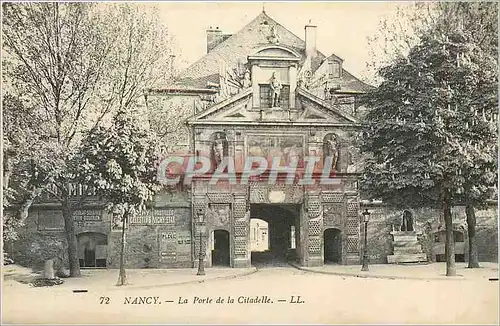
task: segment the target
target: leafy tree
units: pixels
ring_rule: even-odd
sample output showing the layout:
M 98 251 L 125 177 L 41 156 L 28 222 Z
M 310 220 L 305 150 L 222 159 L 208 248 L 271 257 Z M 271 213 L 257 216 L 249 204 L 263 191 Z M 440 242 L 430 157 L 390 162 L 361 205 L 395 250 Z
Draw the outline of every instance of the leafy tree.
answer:
M 91 130 L 102 123 L 108 123 L 113 114 L 120 110 L 135 106 L 145 86 L 157 82 L 169 75 L 166 58 L 171 52 L 169 45 L 170 39 L 154 13 L 138 9 L 138 5 L 124 4 L 55 3 L 3 3 L 4 81 L 12 91 L 14 97 L 23 97 L 24 105 L 36 114 L 40 128 L 35 139 L 26 138 L 26 144 L 37 150 L 34 155 L 25 155 L 23 163 L 15 171 L 17 175 L 26 175 L 31 182 L 28 195 L 18 198 L 20 209 L 25 214 L 20 219 L 25 218 L 33 200 L 44 191 L 49 193 L 62 207 L 66 236 L 68 244 L 68 257 L 71 276 L 80 276 L 76 239 L 72 214 L 74 209 L 84 200 L 85 194 L 78 198 L 71 195 L 74 182 L 78 180 L 75 174 L 75 154 L 81 142 Z M 29 124 L 29 116 L 22 117 Z M 8 176 L 17 178 L 9 171 Z
M 120 260 L 120 271 L 117 285 L 126 285 L 126 274 L 124 264 L 125 238 L 125 231 L 129 217 L 138 212 L 146 209 L 146 205 L 152 201 L 155 194 L 161 187 L 156 181 L 158 161 L 156 148 L 157 143 L 149 130 L 143 127 L 138 118 L 132 114 L 120 111 L 109 128 L 98 126 L 86 139 L 79 154 L 81 162 L 78 172 L 83 182 L 92 186 L 107 204 L 108 210 L 121 215 L 122 229 Z
M 374 83 L 380 82 L 377 70 L 381 67 L 387 65 L 399 57 L 406 57 L 412 47 L 416 46 L 424 35 L 434 35 L 438 36 L 452 32 L 458 28 L 468 31 L 476 44 L 485 51 L 497 57 L 498 39 L 498 3 L 485 1 L 467 2 L 451 2 L 437 1 L 435 2 L 409 2 L 397 4 L 394 11 L 388 13 L 380 22 L 379 27 L 372 35 L 368 37 L 369 51 L 371 59 L 367 64 L 367 68 L 365 72 Z
M 368 136 L 361 149 L 369 155 L 360 187 L 371 197 L 381 198 L 388 203 L 398 206 L 424 206 L 440 208 L 443 212 L 446 230 L 445 252 L 447 259 L 447 276 L 456 275 L 455 265 L 451 207 L 460 202 L 465 182 L 462 173 L 464 166 L 464 153 L 473 158 L 480 158 L 489 164 L 494 160 L 494 146 L 486 137 L 495 133 L 493 105 L 482 105 L 486 101 L 481 94 L 496 84 L 493 71 L 496 66 L 495 62 L 473 43 L 468 33 L 459 30 L 445 35 L 422 37 L 421 42 L 411 49 L 408 56 L 398 58 L 391 64 L 380 69 L 379 73 L 383 80 L 379 87 L 369 92 L 365 98 L 367 105 L 373 109 L 366 116 Z M 487 102 L 495 102 L 495 98 L 488 98 Z M 468 126 L 474 123 L 474 132 Z M 473 144 L 464 148 L 464 143 Z
M 498 2 L 434 2 L 418 3 L 400 4 L 395 13 L 381 22 L 380 28 L 370 40 L 373 61 L 367 66 L 375 70 L 390 63 L 397 58 L 406 58 L 410 50 L 414 47 L 425 37 L 436 37 L 441 38 L 459 31 L 467 31 L 466 40 L 475 48 L 470 50 L 480 59 L 468 63 L 471 69 L 486 71 L 484 78 L 469 86 L 468 90 L 462 89 L 465 93 L 458 93 L 464 101 L 463 105 L 473 102 L 468 113 L 461 118 L 462 127 L 454 130 L 455 136 L 461 140 L 464 152 L 461 173 L 464 185 L 459 203 L 466 206 L 466 210 L 469 239 L 469 267 L 479 267 L 475 236 L 475 209 L 484 207 L 492 197 L 494 179 L 496 175 L 496 159 L 492 160 L 491 151 L 497 139 L 497 128 L 483 129 L 475 122 L 478 118 L 491 120 L 491 116 L 496 109 L 497 103 L 496 94 L 498 42 Z M 488 144 L 484 149 L 489 155 L 474 155 L 480 143 Z M 464 135 L 463 130 L 466 125 L 470 128 Z
M 455 129 L 455 136 L 461 139 L 462 152 L 461 161 L 463 181 L 462 197 L 460 203 L 466 206 L 469 248 L 468 253 L 468 268 L 474 268 L 479 267 L 475 228 L 476 224 L 475 209 L 485 207 L 488 201 L 494 197 L 497 174 L 497 166 L 496 147 L 498 135 L 498 129 L 495 124 L 489 124 L 490 128 L 485 128 L 485 124 L 477 123 L 478 120 L 489 121 L 498 109 L 498 100 L 497 96 L 498 86 L 498 3 L 492 2 L 458 2 L 456 3 L 441 3 L 437 6 L 442 14 L 434 19 L 435 30 L 446 34 L 458 30 L 467 31 L 466 38 L 472 45 L 472 51 L 476 60 L 463 60 L 465 67 L 475 71 L 476 75 L 482 77 L 475 80 L 471 79 L 467 85 L 458 91 L 458 100 L 462 102 L 462 108 L 468 105 L 468 111 L 464 110 L 460 120 L 462 128 Z
M 33 186 L 34 181 L 30 177 L 35 171 L 23 173 L 23 171 L 31 171 L 33 165 L 33 161 L 37 159 L 36 151 L 31 144 L 36 143 L 40 125 L 39 124 L 40 120 L 34 111 L 26 107 L 25 103 L 19 98 L 7 91 L 2 99 L 3 115 L 3 229 L 4 240 L 10 242 L 17 239 L 17 230 L 24 225 L 24 222 L 28 214 L 26 207 L 31 205 L 19 205 L 19 203 L 31 203 L 33 199 L 37 196 L 37 188 Z
M 80 276 L 72 216 L 73 205 L 70 194 L 71 173 L 68 168 L 74 145 L 82 129 L 86 127 L 85 119 L 91 111 L 90 101 L 103 71 L 103 64 L 109 51 L 109 41 L 100 35 L 97 29 L 97 21 L 92 22 L 91 6 L 77 3 L 65 4 L 53 3 L 31 4 L 19 4 L 3 3 L 3 32 L 4 48 L 7 53 L 5 74 L 7 81 L 17 94 L 25 94 L 29 101 L 28 106 L 43 112 L 42 129 L 40 137 L 40 146 L 46 149 L 37 156 L 42 162 L 34 162 L 32 172 L 31 178 L 44 181 L 34 183 L 33 197 L 38 196 L 43 188 L 51 193 L 62 205 L 68 249 L 68 256 L 71 276 Z M 48 183 L 55 183 L 57 190 L 46 187 Z

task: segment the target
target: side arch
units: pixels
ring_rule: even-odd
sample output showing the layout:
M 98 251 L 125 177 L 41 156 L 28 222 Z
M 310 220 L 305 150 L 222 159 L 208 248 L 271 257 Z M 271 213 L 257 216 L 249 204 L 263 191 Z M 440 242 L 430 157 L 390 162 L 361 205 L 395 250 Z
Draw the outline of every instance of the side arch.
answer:
M 107 268 L 108 246 L 108 237 L 106 234 L 98 232 L 83 232 L 76 235 L 77 239 L 77 249 L 80 267 L 87 268 Z

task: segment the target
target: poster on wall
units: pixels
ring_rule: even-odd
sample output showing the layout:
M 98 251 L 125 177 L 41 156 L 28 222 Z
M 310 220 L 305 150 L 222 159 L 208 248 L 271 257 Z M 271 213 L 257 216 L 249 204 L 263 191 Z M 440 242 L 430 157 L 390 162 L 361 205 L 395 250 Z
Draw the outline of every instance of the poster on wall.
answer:
M 191 261 L 192 242 L 191 241 L 191 232 L 189 231 L 177 231 L 177 247 L 176 251 L 177 255 L 177 261 Z
M 160 261 L 167 263 L 175 262 L 177 257 L 177 233 L 174 231 L 162 231 L 159 238 L 160 242 L 159 248 L 160 250 Z

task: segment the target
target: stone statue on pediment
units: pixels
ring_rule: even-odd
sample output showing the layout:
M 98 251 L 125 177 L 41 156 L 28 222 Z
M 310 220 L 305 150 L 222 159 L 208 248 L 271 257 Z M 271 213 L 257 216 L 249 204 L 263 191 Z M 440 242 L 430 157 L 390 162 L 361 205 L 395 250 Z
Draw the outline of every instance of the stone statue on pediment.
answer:
M 270 30 L 270 34 L 268 37 L 268 41 L 271 43 L 278 45 L 280 42 L 280 37 L 278 33 L 276 25 L 273 25 Z
M 243 76 L 242 83 L 243 88 L 245 89 L 250 87 L 252 83 L 251 82 L 251 77 L 249 69 L 246 69 L 246 70 Z
M 279 107 L 281 94 L 281 90 L 283 87 L 280 80 L 276 75 L 276 72 L 273 72 L 271 78 L 269 82 L 271 90 L 271 107 Z

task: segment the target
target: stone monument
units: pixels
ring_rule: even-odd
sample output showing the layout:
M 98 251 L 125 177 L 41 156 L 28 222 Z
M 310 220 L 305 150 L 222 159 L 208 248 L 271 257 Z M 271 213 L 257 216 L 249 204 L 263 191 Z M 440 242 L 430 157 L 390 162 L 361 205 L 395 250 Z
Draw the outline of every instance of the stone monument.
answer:
M 43 278 L 48 279 L 54 279 L 55 277 L 54 264 L 53 260 L 47 260 L 44 265 Z
M 422 233 L 415 231 L 412 215 L 410 211 L 405 210 L 402 215 L 401 220 L 392 224 L 392 229 L 391 234 L 393 237 L 392 243 L 393 247 L 393 254 L 387 256 L 388 263 L 422 263 L 428 261 L 427 256 L 418 240 L 418 235 Z

